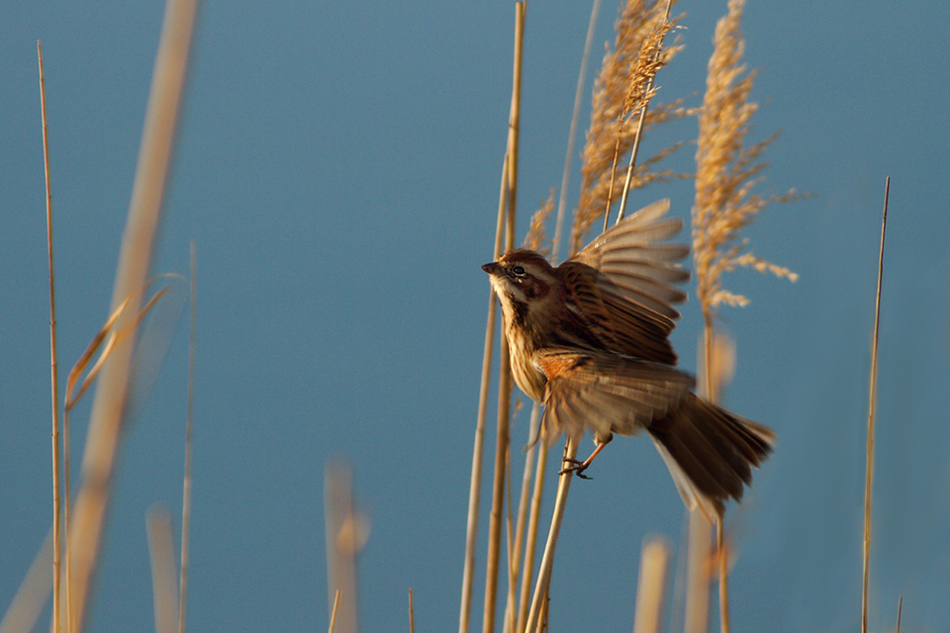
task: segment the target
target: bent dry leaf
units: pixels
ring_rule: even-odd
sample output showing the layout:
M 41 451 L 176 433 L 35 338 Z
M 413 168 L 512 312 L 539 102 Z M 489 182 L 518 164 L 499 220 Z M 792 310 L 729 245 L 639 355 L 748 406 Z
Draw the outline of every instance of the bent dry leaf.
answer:
M 138 325 L 170 288 L 166 287 L 158 291 L 139 312 L 130 324 L 117 330 L 113 329 L 117 320 L 125 310 L 131 297 L 126 298 L 113 313 L 94 337 L 68 375 L 65 405 L 65 410 L 70 411 L 81 398 L 95 379 L 104 363 L 119 342 L 135 331 Z M 76 385 L 80 377 L 94 356 L 101 347 L 102 351 L 76 391 Z M 168 275 L 162 275 L 146 282 L 146 288 L 157 279 Z

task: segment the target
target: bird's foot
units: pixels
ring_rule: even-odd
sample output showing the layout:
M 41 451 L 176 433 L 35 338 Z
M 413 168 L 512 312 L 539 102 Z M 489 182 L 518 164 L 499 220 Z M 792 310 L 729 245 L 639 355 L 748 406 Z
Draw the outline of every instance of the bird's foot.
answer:
M 578 477 L 582 479 L 589 480 L 593 478 L 583 474 L 589 465 L 589 462 L 582 462 L 582 461 L 570 458 L 564 458 L 562 462 L 571 464 L 559 471 L 559 475 L 563 475 L 569 473 L 573 473 Z

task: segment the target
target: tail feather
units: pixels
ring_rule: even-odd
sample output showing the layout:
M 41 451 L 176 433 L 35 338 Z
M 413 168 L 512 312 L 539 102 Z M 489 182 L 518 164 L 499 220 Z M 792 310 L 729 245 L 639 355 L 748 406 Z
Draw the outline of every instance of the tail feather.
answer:
M 730 498 L 740 501 L 743 494 L 743 486 L 751 483 L 753 466 L 757 466 L 771 453 L 775 438 L 771 430 L 732 414 L 717 406 L 703 400 L 691 393 L 684 400 L 681 405 L 662 418 L 651 423 L 647 429 L 670 470 L 686 505 L 692 509 L 698 505 L 709 517 L 723 514 L 725 501 Z

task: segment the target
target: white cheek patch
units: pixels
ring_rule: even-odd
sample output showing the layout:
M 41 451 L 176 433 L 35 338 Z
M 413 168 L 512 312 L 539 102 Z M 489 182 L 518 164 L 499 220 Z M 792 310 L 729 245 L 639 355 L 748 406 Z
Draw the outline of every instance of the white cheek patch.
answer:
M 492 276 L 491 281 L 492 285 L 503 304 L 508 302 L 509 298 L 513 297 L 517 300 L 524 301 L 524 296 L 520 288 L 513 284 L 507 279 L 503 277 Z
M 522 288 L 514 284 L 508 283 L 506 286 L 508 290 L 518 301 L 522 302 L 526 302 L 526 296 L 523 291 Z

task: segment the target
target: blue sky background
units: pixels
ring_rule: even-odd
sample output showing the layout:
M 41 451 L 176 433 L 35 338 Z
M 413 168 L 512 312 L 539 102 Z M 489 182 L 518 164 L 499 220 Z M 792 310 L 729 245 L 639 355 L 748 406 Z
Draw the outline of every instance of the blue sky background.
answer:
M 361 624 L 369 632 L 407 627 L 407 589 L 413 589 L 418 630 L 452 630 L 457 624 L 469 474 L 488 284 L 479 266 L 490 259 L 509 104 L 513 9 L 511 3 L 333 2 L 232 3 L 210 0 L 201 6 L 190 78 L 155 271 L 187 273 L 190 240 L 198 250 L 198 325 L 189 629 L 198 631 L 321 630 L 328 624 L 322 502 L 324 467 L 337 457 L 353 463 L 358 499 L 373 528 L 360 562 Z M 730 583 L 735 631 L 855 630 L 860 621 L 861 547 L 869 351 L 884 178 L 892 178 L 881 331 L 870 629 L 891 627 L 902 595 L 904 630 L 950 629 L 950 424 L 950 282 L 949 6 L 946 2 L 752 2 L 743 20 L 748 66 L 757 69 L 753 141 L 781 129 L 760 193 L 809 192 L 813 198 L 767 210 L 747 232 L 755 253 L 801 274 L 797 285 L 741 270 L 727 278 L 727 287 L 752 298 L 749 308 L 723 310 L 724 326 L 738 341 L 738 372 L 724 400 L 733 411 L 776 428 L 780 442 L 741 509 L 728 515 L 739 558 Z M 64 376 L 106 317 L 162 15 L 160 2 L 40 2 L 0 4 L 0 536 L 0 608 L 8 604 L 50 525 L 48 301 L 36 40 L 43 40 L 53 188 L 61 371 Z M 645 535 L 663 534 L 679 545 L 685 510 L 651 442 L 639 439 L 614 442 L 570 496 L 552 588 L 552 623 L 558 629 L 629 630 L 640 547 Z M 92 630 L 142 630 L 153 627 L 144 513 L 154 502 L 180 513 L 187 375 L 187 326 L 182 318 L 160 375 L 125 437 L 91 621 Z M 527 19 L 522 118 L 519 242 L 532 213 L 560 178 L 590 2 L 531 2 Z M 727 3 L 682 0 L 684 51 L 660 74 L 661 98 L 700 104 L 713 30 Z M 670 196 L 673 214 L 688 219 L 694 191 L 688 180 L 636 193 L 635 207 Z M 693 300 L 673 337 L 684 367 L 693 371 L 701 318 Z M 697 134 L 694 120 L 662 128 L 646 139 L 645 154 Z M 612 30 L 617 4 L 604 2 L 592 56 L 595 67 Z M 73 414 L 75 466 L 84 440 L 88 403 Z M 693 148 L 685 148 L 670 165 L 691 172 Z M 514 421 L 515 444 L 527 438 L 526 412 Z

